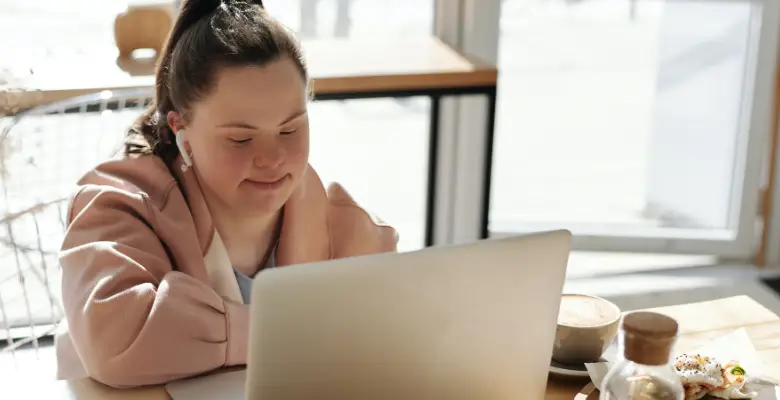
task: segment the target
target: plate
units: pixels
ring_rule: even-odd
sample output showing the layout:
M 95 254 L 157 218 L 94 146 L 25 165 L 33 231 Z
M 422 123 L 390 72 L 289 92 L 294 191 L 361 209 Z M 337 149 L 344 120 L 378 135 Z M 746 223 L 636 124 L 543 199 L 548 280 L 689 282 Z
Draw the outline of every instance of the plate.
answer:
M 584 364 L 580 365 L 570 365 L 559 363 L 553 360 L 551 360 L 549 371 L 554 374 L 563 376 L 576 377 L 589 377 L 589 374 Z

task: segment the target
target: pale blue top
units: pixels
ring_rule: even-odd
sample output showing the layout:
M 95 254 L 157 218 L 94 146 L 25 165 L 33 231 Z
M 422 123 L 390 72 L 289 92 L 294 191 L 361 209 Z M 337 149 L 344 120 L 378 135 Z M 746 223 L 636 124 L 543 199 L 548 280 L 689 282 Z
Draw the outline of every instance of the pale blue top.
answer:
M 252 286 L 254 276 L 250 277 L 237 270 L 234 268 L 234 272 L 240 291 L 244 304 L 250 304 L 251 300 L 251 296 Z M 258 273 L 264 269 L 269 268 L 274 268 L 276 265 L 275 255 L 276 249 L 274 246 L 270 254 L 267 262 L 262 268 L 258 270 Z

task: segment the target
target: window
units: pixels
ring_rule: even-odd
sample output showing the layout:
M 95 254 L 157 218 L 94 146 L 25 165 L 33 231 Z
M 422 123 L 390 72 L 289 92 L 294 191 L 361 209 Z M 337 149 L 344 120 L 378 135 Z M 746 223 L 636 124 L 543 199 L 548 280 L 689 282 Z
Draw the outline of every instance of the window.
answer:
M 594 250 L 681 251 L 748 256 L 751 246 L 762 156 L 761 145 L 768 131 L 768 89 L 775 63 L 769 62 L 774 44 L 775 12 L 761 1 L 505 0 L 501 12 L 499 108 L 495 144 L 490 227 L 493 232 L 513 232 L 560 227 L 571 228 L 580 238 L 595 239 L 575 246 Z

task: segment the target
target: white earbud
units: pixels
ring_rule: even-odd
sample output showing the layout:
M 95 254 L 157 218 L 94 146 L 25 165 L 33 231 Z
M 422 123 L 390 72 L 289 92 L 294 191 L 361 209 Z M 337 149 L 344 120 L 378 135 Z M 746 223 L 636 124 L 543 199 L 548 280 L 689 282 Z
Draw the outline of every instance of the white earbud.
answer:
M 176 134 L 176 143 L 182 157 L 184 163 L 181 167 L 182 171 L 185 172 L 192 166 L 192 159 L 190 155 L 187 151 L 184 144 L 185 142 L 185 130 L 179 130 Z

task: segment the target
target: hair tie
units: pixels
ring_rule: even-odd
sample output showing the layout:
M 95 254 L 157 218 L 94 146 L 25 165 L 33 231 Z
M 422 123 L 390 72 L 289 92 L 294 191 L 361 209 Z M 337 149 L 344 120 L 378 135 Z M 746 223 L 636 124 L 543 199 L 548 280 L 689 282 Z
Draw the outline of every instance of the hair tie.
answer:
M 253 5 L 257 5 L 261 7 L 261 8 L 265 8 L 263 4 L 262 0 L 219 0 L 218 2 L 222 5 L 228 7 L 236 4 L 237 3 L 243 3 Z

